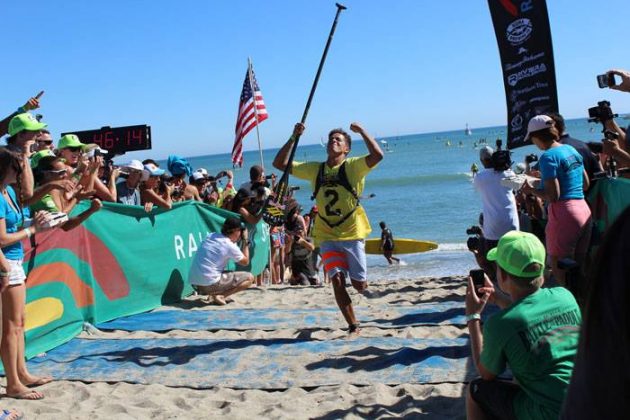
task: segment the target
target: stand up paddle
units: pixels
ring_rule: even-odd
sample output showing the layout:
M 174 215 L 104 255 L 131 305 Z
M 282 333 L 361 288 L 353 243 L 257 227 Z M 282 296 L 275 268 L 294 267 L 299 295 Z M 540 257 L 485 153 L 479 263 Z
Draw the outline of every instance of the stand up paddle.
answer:
M 289 156 L 288 164 L 275 188 L 274 196 L 267 199 L 264 208 L 263 219 L 269 224 L 273 226 L 279 226 L 285 223 L 286 216 L 282 202 L 288 191 L 289 176 L 292 164 L 297 148 L 300 136 L 295 137 L 294 143 Z M 303 125 L 305 123 L 311 104 L 327 55 L 332 40 L 335 32 L 340 12 L 348 8 L 339 3 L 336 3 L 337 10 L 323 54 L 308 98 L 304 112 L 300 121 Z

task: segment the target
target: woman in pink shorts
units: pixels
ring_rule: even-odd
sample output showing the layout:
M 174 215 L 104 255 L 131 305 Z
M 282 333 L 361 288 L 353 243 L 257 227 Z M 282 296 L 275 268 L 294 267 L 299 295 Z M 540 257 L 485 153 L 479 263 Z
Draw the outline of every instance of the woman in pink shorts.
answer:
M 524 187 L 526 192 L 540 196 L 548 202 L 548 222 L 546 228 L 546 248 L 551 260 L 552 272 L 558 284 L 565 286 L 565 271 L 558 268 L 558 260 L 569 257 L 583 265 L 590 241 L 591 223 L 591 211 L 584 198 L 584 192 L 589 186 L 588 177 L 584 169 L 582 156 L 571 146 L 562 144 L 558 141 L 560 134 L 555 127 L 553 119 L 545 115 L 539 115 L 532 118 L 529 123 L 527 135 L 538 148 L 544 151 L 539 160 L 539 167 L 541 175 L 541 184 L 539 188 L 534 188 L 528 184 Z

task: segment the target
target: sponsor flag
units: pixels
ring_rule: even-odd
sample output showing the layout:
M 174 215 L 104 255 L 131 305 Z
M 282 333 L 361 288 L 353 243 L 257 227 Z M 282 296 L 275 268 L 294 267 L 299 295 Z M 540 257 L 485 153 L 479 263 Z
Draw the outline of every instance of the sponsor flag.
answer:
M 232 152 L 232 161 L 235 166 L 242 166 L 243 162 L 243 138 L 256 126 L 263 121 L 268 118 L 268 115 L 261 92 L 254 74 L 253 69 L 250 62 L 247 70 L 240 98 L 237 118 L 235 130 L 235 140 Z
M 489 5 L 500 54 L 506 96 L 508 124 L 507 148 L 512 149 L 530 144 L 525 138 L 529 119 L 538 114 L 558 111 L 558 102 L 551 34 L 546 4 L 545 0 L 488 0 Z

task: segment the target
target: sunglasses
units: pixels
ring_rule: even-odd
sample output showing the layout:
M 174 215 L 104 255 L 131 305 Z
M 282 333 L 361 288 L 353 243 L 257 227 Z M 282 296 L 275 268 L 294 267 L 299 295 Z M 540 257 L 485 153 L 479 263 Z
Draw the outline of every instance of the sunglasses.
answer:
M 58 170 L 48 170 L 44 171 L 44 172 L 55 175 L 60 175 L 66 173 L 66 170 L 64 169 L 60 169 Z
M 78 146 L 76 147 L 67 147 L 66 149 L 72 152 L 78 152 L 82 151 L 82 147 Z
M 50 145 L 54 142 L 51 140 L 37 140 L 37 143 L 42 143 L 48 145 Z

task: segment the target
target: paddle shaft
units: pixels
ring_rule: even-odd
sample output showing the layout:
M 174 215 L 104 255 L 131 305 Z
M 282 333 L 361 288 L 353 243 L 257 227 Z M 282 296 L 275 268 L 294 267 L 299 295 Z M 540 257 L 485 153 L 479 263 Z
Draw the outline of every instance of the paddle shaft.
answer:
M 328 52 L 330 46 L 333 38 L 341 11 L 347 9 L 346 7 L 339 3 L 336 3 L 337 11 L 321 58 L 313 84 L 300 122 L 304 124 L 306 120 L 319 80 Z M 293 146 L 291 150 L 286 168 L 276 187 L 277 198 L 280 199 L 285 195 L 287 189 L 290 170 L 293 162 L 300 136 L 300 135 L 294 137 Z

